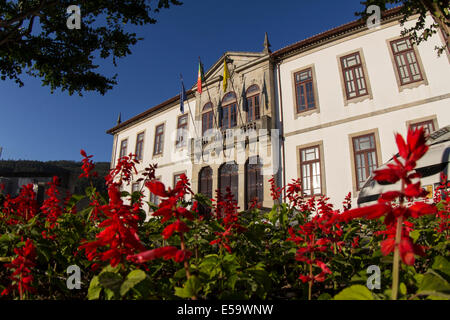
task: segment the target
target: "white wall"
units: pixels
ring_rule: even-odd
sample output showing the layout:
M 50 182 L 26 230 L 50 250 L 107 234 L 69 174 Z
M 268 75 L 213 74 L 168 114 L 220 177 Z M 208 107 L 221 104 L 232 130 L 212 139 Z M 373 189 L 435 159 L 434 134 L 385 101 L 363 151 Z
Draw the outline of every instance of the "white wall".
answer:
M 143 160 L 136 167 L 139 173 L 142 173 L 149 164 L 158 164 L 158 168 L 156 174 L 166 186 L 173 187 L 173 175 L 179 173 L 185 173 L 190 178 L 192 170 L 189 153 L 190 138 L 195 137 L 195 132 L 187 102 L 185 102 L 184 113 L 188 115 L 188 128 L 189 136 L 187 140 L 186 146 L 177 150 L 175 146 L 177 126 L 177 121 L 181 113 L 179 109 L 179 104 L 175 104 L 166 110 L 161 112 L 157 112 L 149 118 L 144 119 L 121 131 L 117 135 L 117 140 L 115 154 L 115 164 L 119 158 L 121 141 L 128 138 L 127 156 L 130 153 L 135 153 L 137 134 L 145 131 L 143 153 Z M 153 153 L 155 133 L 155 127 L 165 122 L 164 134 L 163 155 L 154 157 Z M 190 100 L 189 102 L 193 115 L 195 111 L 195 100 Z M 148 190 L 144 188 L 145 201 L 149 201 L 149 195 Z M 131 192 L 131 184 L 124 189 Z M 201 129 L 196 122 L 197 131 Z M 141 177 L 139 174 L 134 181 Z
M 348 192 L 353 190 L 349 139 L 349 135 L 358 132 L 378 128 L 382 161 L 388 161 L 396 151 L 393 132 L 406 133 L 406 121 L 428 116 L 436 115 L 439 128 L 450 124 L 449 100 L 450 86 L 449 78 L 450 72 L 448 57 L 444 54 L 438 58 L 434 47 L 441 44 L 438 34 L 417 48 L 422 61 L 428 84 L 399 92 L 394 70 L 386 40 L 399 36 L 402 29 L 398 24 L 383 26 L 379 30 L 362 35 L 352 36 L 345 41 L 336 41 L 330 45 L 325 45 L 323 49 L 289 58 L 280 65 L 284 126 L 286 154 L 290 156 L 297 146 L 323 140 L 326 183 L 327 194 L 335 205 L 341 207 L 341 203 Z M 362 48 L 367 68 L 372 91 L 373 99 L 363 101 L 345 106 L 344 102 L 337 56 L 350 52 Z M 294 99 L 292 71 L 302 68 L 314 63 L 319 100 L 320 112 L 294 118 Z M 295 157 L 287 156 L 285 169 L 287 181 L 298 177 L 298 165 Z M 402 105 L 404 109 L 371 116 L 370 113 L 388 109 Z M 419 101 L 436 97 L 436 101 L 413 106 Z M 349 117 L 368 115 L 360 120 L 348 121 Z M 288 134 L 304 129 L 306 132 L 293 135 Z

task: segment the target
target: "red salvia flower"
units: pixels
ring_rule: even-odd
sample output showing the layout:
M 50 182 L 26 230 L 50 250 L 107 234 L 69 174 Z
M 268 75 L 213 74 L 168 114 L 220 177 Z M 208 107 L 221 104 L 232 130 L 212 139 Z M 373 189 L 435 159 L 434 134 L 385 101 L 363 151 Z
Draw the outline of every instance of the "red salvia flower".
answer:
M 11 263 L 5 264 L 6 269 L 11 269 L 12 273 L 8 278 L 13 282 L 5 289 L 4 289 L 1 295 L 7 295 L 14 291 L 19 292 L 20 298 L 23 299 L 23 295 L 27 292 L 35 293 L 35 289 L 32 286 L 33 278 L 34 280 L 31 270 L 37 264 L 35 263 L 36 257 L 36 250 L 32 240 L 27 239 L 24 246 L 19 248 L 15 248 L 14 251 L 17 256 Z
M 46 220 L 46 224 L 48 225 L 48 229 L 53 229 L 57 224 L 57 219 L 62 215 L 63 211 L 61 206 L 60 193 L 58 187 L 60 184 L 58 176 L 54 176 L 51 182 L 48 183 L 49 187 L 47 191 L 46 190 L 47 199 L 45 199 L 42 206 L 41 205 L 41 210 L 44 215 Z
M 12 198 L 10 195 L 6 195 L 1 212 L 1 216 L 7 224 L 14 225 L 21 223 L 27 222 L 37 214 L 38 204 L 37 205 L 36 195 L 33 189 L 33 184 L 23 185 L 19 194 L 16 198 Z
M 438 220 L 438 226 L 436 230 L 441 233 L 447 232 L 450 229 L 450 196 L 449 192 L 450 188 L 450 181 L 448 181 L 447 176 L 442 173 L 441 178 L 440 184 L 436 188 L 434 196 L 434 203 L 438 203 L 440 208 L 435 216 Z M 450 235 L 447 233 L 446 238 L 449 239 Z
M 271 195 L 273 200 L 276 201 L 280 199 L 282 191 L 282 188 L 276 186 L 275 177 L 276 176 L 272 176 L 272 177 L 269 181 L 269 182 L 271 186 Z
M 184 238 L 183 234 L 191 230 L 182 219 L 193 220 L 194 216 L 191 211 L 180 205 L 186 194 L 194 194 L 190 188 L 190 184 L 185 174 L 182 174 L 175 187 L 166 189 L 164 184 L 154 179 L 154 173 L 152 178 L 144 184 L 150 192 L 160 197 L 160 202 L 157 209 L 152 216 L 162 216 L 161 223 L 164 223 L 172 219 L 176 220 L 164 228 L 162 235 L 165 240 L 171 238 L 175 233 L 179 234 L 181 242 L 181 249 L 172 246 L 168 246 L 145 251 L 137 254 L 129 255 L 127 259 L 136 263 L 142 263 L 160 258 L 168 259 L 172 259 L 176 262 L 185 262 L 191 257 L 191 252 L 185 248 Z
M 222 232 L 214 232 L 217 238 L 209 243 L 212 245 L 216 244 L 226 249 L 230 254 L 232 251 L 230 244 L 231 238 L 237 234 L 246 230 L 247 229 L 239 224 L 239 218 L 237 201 L 235 200 L 230 188 L 227 186 L 225 195 L 222 197 L 221 193 L 216 189 L 217 198 L 217 202 L 213 206 L 214 213 L 217 220 L 222 226 L 225 230 Z
M 437 209 L 435 205 L 420 201 L 413 202 L 407 207 L 403 205 L 405 199 L 411 200 L 415 198 L 426 196 L 427 192 L 421 188 L 420 181 L 413 184 L 412 179 L 420 177 L 417 173 L 411 172 L 415 167 L 417 162 L 426 152 L 428 148 L 423 128 L 415 130 L 409 130 L 406 143 L 399 133 L 395 137 L 401 160 L 394 156 L 394 164 L 389 164 L 387 169 L 376 170 L 374 173 L 374 179 L 378 181 L 385 181 L 394 183 L 400 180 L 402 186 L 401 190 L 388 191 L 382 194 L 379 199 L 377 204 L 350 210 L 341 215 L 340 219 L 346 221 L 357 218 L 376 219 L 385 216 L 384 222 L 391 235 L 388 239 L 382 242 L 382 252 L 386 255 L 392 252 L 395 248 L 395 230 L 399 221 L 401 221 L 400 227 L 402 236 L 399 243 L 400 255 L 404 263 L 409 265 L 414 263 L 414 253 L 421 253 L 423 250 L 413 245 L 409 236 L 409 232 L 405 232 L 404 221 L 409 218 L 417 218 L 424 215 L 437 214 Z M 400 205 L 396 205 L 391 202 L 397 199 L 400 199 Z
M 146 250 L 141 243 L 137 234 L 140 208 L 139 205 L 135 206 L 124 205 L 116 199 L 106 205 L 98 206 L 96 210 L 104 214 L 107 218 L 97 226 L 104 229 L 96 236 L 97 240 L 89 242 L 85 242 L 78 248 L 85 251 L 88 260 L 93 261 L 107 261 L 113 267 L 122 262 L 125 261 L 126 257 L 138 251 Z M 113 183 L 109 188 L 116 189 Z M 115 194 L 112 190 L 110 194 Z
M 123 185 L 121 184 L 125 182 L 130 183 L 133 175 L 138 173 L 136 169 L 135 165 L 139 163 L 139 160 L 137 160 L 136 155 L 130 154 L 119 159 L 115 167 L 116 168 L 111 169 L 108 175 L 105 178 L 107 186 L 108 185 L 115 183 L 118 185 Z
M 98 173 L 94 171 L 93 173 L 93 171 L 95 168 L 95 166 L 92 160 L 89 159 L 93 157 L 92 155 L 88 156 L 84 150 L 81 150 L 80 153 L 83 157 L 82 162 L 82 172 L 79 176 L 79 178 L 83 178 L 83 177 L 87 178 L 96 177 L 98 176 Z
M 100 205 L 99 201 L 94 199 L 90 202 L 94 207 L 92 213 L 96 220 L 100 214 L 104 219 L 97 227 L 102 230 L 97 234 L 95 241 L 88 241 L 84 240 L 78 250 L 84 250 L 88 260 L 95 262 L 92 267 L 95 268 L 99 266 L 98 262 L 108 262 L 113 268 L 120 263 L 125 262 L 127 257 L 145 249 L 138 236 L 138 224 L 140 220 L 140 215 L 142 204 L 141 200 L 131 205 L 126 205 L 121 197 L 120 187 L 123 182 L 130 181 L 133 172 L 137 172 L 135 166 L 137 162 L 131 154 L 129 157 L 124 157 L 120 159 L 116 168 L 112 169 L 106 179 L 108 187 L 109 203 L 105 205 Z
M 315 282 L 322 282 L 326 280 L 327 274 L 331 274 L 331 270 L 326 265 L 323 259 L 329 259 L 326 254 L 333 252 L 337 249 L 341 250 L 343 243 L 340 239 L 342 238 L 343 232 L 341 225 L 337 221 L 336 217 L 339 213 L 334 211 L 332 205 L 328 203 L 329 198 L 321 197 L 318 199 L 312 198 L 301 205 L 302 212 L 309 212 L 311 215 L 306 223 L 298 226 L 296 231 L 292 227 L 288 230 L 290 235 L 287 241 L 292 241 L 298 245 L 296 256 L 296 260 L 305 263 L 310 266 L 308 274 L 301 274 L 299 277 L 303 283 L 310 282 L 310 287 Z M 312 267 L 320 270 L 318 274 L 314 275 Z

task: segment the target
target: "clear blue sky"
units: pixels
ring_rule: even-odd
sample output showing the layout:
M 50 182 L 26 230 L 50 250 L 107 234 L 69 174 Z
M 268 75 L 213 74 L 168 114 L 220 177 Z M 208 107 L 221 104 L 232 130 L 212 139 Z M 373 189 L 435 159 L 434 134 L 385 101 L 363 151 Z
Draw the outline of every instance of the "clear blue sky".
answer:
M 94 161 L 111 161 L 112 137 L 104 132 L 115 125 L 119 112 L 125 120 L 180 93 L 179 73 L 183 74 L 186 87 L 193 85 L 196 81 L 199 55 L 207 69 L 226 51 L 259 51 L 263 49 L 264 32 L 268 32 L 273 51 L 298 41 L 355 19 L 354 12 L 363 8 L 359 0 L 336 1 L 332 0 L 298 1 L 294 0 L 184 0 L 184 4 L 164 11 L 157 15 L 158 24 L 133 29 L 143 40 L 132 48 L 132 55 L 120 60 L 116 68 L 109 59 L 102 63 L 102 72 L 108 75 L 118 74 L 118 85 L 104 96 L 96 93 L 87 93 L 82 97 L 58 91 L 51 95 L 49 87 L 42 87 L 40 79 L 24 77 L 25 86 L 20 88 L 12 81 L 0 81 L 0 145 L 3 149 L 2 159 L 51 160 L 80 160 L 79 150 L 83 148 L 90 154 L 94 154 Z

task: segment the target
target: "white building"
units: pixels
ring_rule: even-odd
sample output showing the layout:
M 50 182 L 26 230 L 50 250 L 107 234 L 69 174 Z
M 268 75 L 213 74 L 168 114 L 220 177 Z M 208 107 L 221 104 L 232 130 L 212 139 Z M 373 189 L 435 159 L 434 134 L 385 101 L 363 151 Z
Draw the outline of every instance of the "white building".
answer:
M 390 159 L 396 151 L 394 132 L 405 134 L 409 126 L 424 125 L 429 132 L 450 124 L 450 83 L 449 52 L 438 57 L 434 47 L 445 43 L 441 35 L 436 35 L 417 47 L 401 36 L 399 8 L 385 11 L 380 28 L 368 29 L 365 23 L 356 21 L 314 36 L 272 53 L 267 38 L 262 53 L 227 52 L 208 70 L 202 94 L 197 93 L 197 85 L 188 92 L 184 116 L 180 111 L 179 95 L 134 117 L 107 131 L 114 136 L 112 167 L 120 156 L 131 152 L 141 155 L 144 167 L 150 163 L 158 163 L 157 175 L 166 185 L 173 186 L 179 174 L 184 173 L 191 179 L 194 191 L 213 196 L 216 189 L 224 190 L 229 185 L 243 210 L 255 196 L 263 207 L 271 207 L 272 203 L 269 180 L 274 173 L 279 184 L 289 183 L 293 179 L 301 178 L 305 195 L 327 195 L 338 208 L 349 191 L 356 198 L 360 187 L 375 168 Z M 230 73 L 227 90 L 222 87 L 225 60 Z M 207 128 L 223 133 L 223 137 L 207 137 Z M 177 134 L 178 129 L 186 128 L 188 135 Z M 225 152 L 220 150 L 223 145 L 227 145 Z

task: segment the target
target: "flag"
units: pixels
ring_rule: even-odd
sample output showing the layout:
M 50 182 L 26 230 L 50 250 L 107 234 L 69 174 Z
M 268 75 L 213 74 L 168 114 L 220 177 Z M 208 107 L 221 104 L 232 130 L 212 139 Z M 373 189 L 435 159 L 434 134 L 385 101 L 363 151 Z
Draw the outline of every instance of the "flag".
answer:
M 181 85 L 180 102 L 180 111 L 183 115 L 184 111 L 184 101 L 188 100 L 187 99 L 187 97 L 183 81 L 183 79 L 181 76 Z
M 230 77 L 227 65 L 226 56 L 224 59 L 224 64 L 223 81 L 223 91 L 226 92 L 228 84 L 228 80 Z
M 223 115 L 223 111 L 221 99 L 219 99 L 218 106 L 218 119 L 219 117 L 218 122 L 218 127 L 220 128 L 222 127 Z
M 243 85 L 242 90 L 241 98 L 243 102 L 243 103 L 242 107 L 243 111 L 248 112 L 248 107 L 246 93 L 245 85 L 245 81 L 243 81 Z
M 263 82 L 262 95 L 264 104 L 266 109 L 268 109 L 268 95 L 266 83 L 265 79 L 265 75 L 264 74 Z
M 197 91 L 201 94 L 202 92 L 202 86 L 205 81 L 204 76 L 204 71 L 203 66 L 199 57 L 199 65 L 198 74 Z

